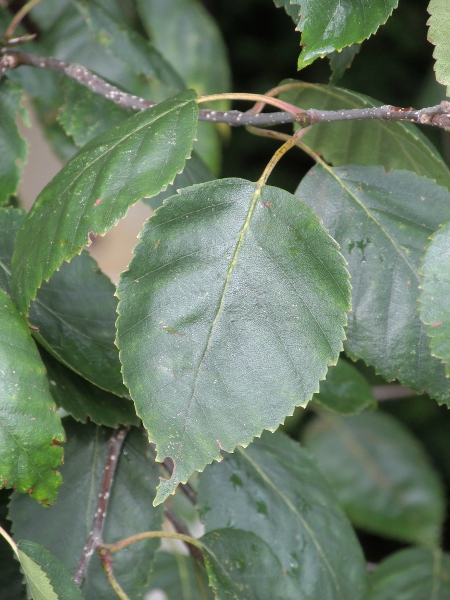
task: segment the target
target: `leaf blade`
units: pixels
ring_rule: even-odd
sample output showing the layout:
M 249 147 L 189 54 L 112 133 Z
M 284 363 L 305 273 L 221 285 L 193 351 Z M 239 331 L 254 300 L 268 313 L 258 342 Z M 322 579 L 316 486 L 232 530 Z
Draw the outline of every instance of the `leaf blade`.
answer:
M 433 600 L 447 600 L 450 595 L 450 584 L 448 576 L 450 569 L 450 557 L 448 553 L 443 553 L 440 549 L 430 550 L 415 548 L 409 548 L 397 552 L 381 562 L 378 568 L 371 576 L 371 587 L 368 600 L 387 600 L 394 597 L 406 600 L 419 600 L 423 598 L 433 598 Z
M 31 503 L 29 498 L 14 494 L 10 506 L 9 518 L 13 523 L 12 527 L 15 539 L 24 537 L 45 547 L 62 562 L 69 573 L 74 573 L 91 528 L 96 508 L 96 500 L 104 470 L 111 429 L 74 423 L 70 418 L 64 421 L 67 437 L 66 459 L 62 469 L 64 483 L 61 488 L 58 501 L 48 510 Z M 124 443 L 116 471 L 103 530 L 104 542 L 113 542 L 143 530 L 161 530 L 162 511 L 150 506 L 158 478 L 158 470 L 148 451 L 148 442 L 143 432 L 133 428 Z M 128 552 L 119 554 L 114 558 L 115 575 L 127 593 L 137 598 L 146 588 L 154 554 L 159 544 L 159 540 L 148 540 L 143 544 L 133 545 Z M 94 556 L 90 562 L 82 589 L 83 597 L 111 600 L 111 588 L 105 577 L 98 556 Z M 62 537 L 60 530 L 71 531 L 71 536 Z
M 222 463 L 209 466 L 200 476 L 198 495 L 199 514 L 208 532 L 227 527 L 253 532 L 268 543 L 280 562 L 284 573 L 291 579 L 295 590 L 294 598 L 302 599 L 324 597 L 330 600 L 365 597 L 366 579 L 364 558 L 351 526 L 334 497 L 331 489 L 306 451 L 281 433 L 265 433 L 246 448 L 238 448 L 233 455 L 226 456 Z
M 21 557 L 21 563 L 24 568 L 24 558 L 25 556 L 35 564 L 44 573 L 51 585 L 55 594 L 54 598 L 68 600 L 83 600 L 81 593 L 75 584 L 69 573 L 62 563 L 54 556 L 47 551 L 43 546 L 26 540 L 21 540 L 18 544 L 19 553 Z M 53 596 L 46 595 L 42 595 L 40 591 L 37 594 L 33 593 L 34 600 L 49 600 Z M 25 561 L 29 572 L 29 561 Z M 30 583 L 30 574 L 27 573 L 28 582 Z
M 55 501 L 61 479 L 57 469 L 61 465 L 63 450 L 59 445 L 65 438 L 63 430 L 48 388 L 43 365 L 25 322 L 5 292 L 0 290 L 0 362 L 2 370 L 0 381 L 1 415 L 0 448 L 0 479 L 4 487 L 14 487 L 22 493 L 27 493 L 40 502 L 48 505 Z
M 316 123 L 304 137 L 304 142 L 328 162 L 337 167 L 351 164 L 374 165 L 381 165 L 388 171 L 392 169 L 410 170 L 419 175 L 435 179 L 437 183 L 450 189 L 450 170 L 437 151 L 414 124 L 396 122 L 388 123 L 377 120 L 326 123 Z M 281 83 L 293 84 L 295 88 L 285 92 L 280 96 L 285 100 L 304 109 L 313 108 L 320 110 L 361 109 L 379 106 L 379 102 L 367 96 L 335 86 L 305 83 L 292 80 L 286 80 Z
M 447 223 L 431 236 L 431 241 L 423 258 L 420 271 L 423 275 L 422 290 L 420 297 L 420 313 L 422 321 L 429 326 L 428 333 L 431 339 L 431 347 L 433 354 L 444 362 L 447 376 L 450 374 L 450 349 L 448 333 L 448 329 L 450 322 L 449 291 L 449 277 L 447 262 L 442 258 L 448 255 L 450 225 Z
M 247 444 L 265 428 L 274 429 L 295 405 L 308 402 L 327 366 L 338 359 L 349 300 L 347 276 L 337 248 L 312 214 L 289 194 L 276 188 L 263 188 L 260 196 L 256 184 L 232 179 L 212 182 L 183 190 L 164 205 L 148 222 L 129 270 L 123 274 L 118 286 L 119 310 L 117 343 L 119 347 L 125 380 L 151 438 L 157 444 L 158 456 L 171 456 L 176 465 L 171 481 L 162 481 L 156 502 L 172 493 L 179 481 L 185 481 L 194 470 L 219 457 L 219 448 L 231 451 L 237 443 Z M 276 382 L 259 359 L 268 355 L 278 376 Z M 303 351 L 310 358 L 307 369 L 299 358 Z M 317 301 L 325 288 L 329 302 Z M 204 422 L 211 434 L 205 435 Z M 249 397 L 256 407 L 249 406 Z
M 440 223 L 450 218 L 450 196 L 448 191 L 436 185 L 433 181 L 421 178 L 410 172 L 396 171 L 387 174 L 381 168 L 352 166 L 332 169 L 327 166 L 315 167 L 303 180 L 296 193 L 317 212 L 338 242 L 349 265 L 353 287 L 353 308 L 350 314 L 345 349 L 352 358 L 362 358 L 388 380 L 396 379 L 419 392 L 425 389 L 440 402 L 450 403 L 450 388 L 443 365 L 431 355 L 428 336 L 419 318 L 417 302 L 420 282 L 419 265 L 430 234 L 437 230 Z
M 450 47 L 448 34 L 450 23 L 448 12 L 448 7 L 444 0 L 430 0 L 428 7 L 430 18 L 428 22 L 429 27 L 428 40 L 435 45 L 435 49 L 433 53 L 435 60 L 435 69 L 437 81 L 445 85 L 447 89 L 447 96 L 450 96 Z
M 191 151 L 195 134 L 198 109 L 192 92 L 184 92 L 178 96 L 134 116 L 91 141 L 74 157 L 42 191 L 18 234 L 12 263 L 13 267 L 12 290 L 21 311 L 27 314 L 28 307 L 42 281 L 47 280 L 62 263 L 81 251 L 82 247 L 89 243 L 89 233 L 103 234 L 124 216 L 129 207 L 143 197 L 155 195 L 169 184 L 182 168 Z M 56 206 L 52 200 L 58 196 L 61 200 Z
M 305 444 L 314 454 L 322 471 L 332 486 L 339 501 L 353 523 L 357 526 L 380 535 L 433 547 L 439 543 L 444 515 L 444 494 L 438 475 L 433 469 L 419 443 L 402 425 L 389 415 L 379 413 L 364 413 L 351 417 L 340 417 L 328 413 L 311 423 L 305 432 Z

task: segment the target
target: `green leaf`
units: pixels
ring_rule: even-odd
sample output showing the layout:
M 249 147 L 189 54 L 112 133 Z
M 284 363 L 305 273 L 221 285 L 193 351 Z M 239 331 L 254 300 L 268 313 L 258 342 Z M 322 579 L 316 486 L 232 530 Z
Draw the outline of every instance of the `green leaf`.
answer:
M 337 364 L 329 369 L 325 380 L 320 382 L 320 393 L 313 396 L 313 403 L 320 406 L 341 414 L 352 414 L 357 413 L 370 406 L 374 407 L 376 403 L 369 384 L 366 380 L 353 365 L 343 360 L 339 360 Z
M 20 563 L 18 562 L 16 554 L 12 550 L 9 541 L 0 535 L 0 562 L 1 566 L 0 573 L 0 588 L 2 600 L 25 600 L 25 588 L 23 582 L 23 575 L 20 570 Z M 7 509 L 12 491 L 4 489 L 0 491 L 0 525 L 8 534 L 10 524 L 7 520 Z
M 359 52 L 361 48 L 361 44 L 352 44 L 352 45 L 341 50 L 332 52 L 328 57 L 332 74 L 330 78 L 330 83 L 334 84 L 342 78 L 345 72 L 351 65 L 355 57 Z
M 198 154 L 194 151 L 189 160 L 186 161 L 184 170 L 179 174 L 176 177 L 173 183 L 167 187 L 168 188 L 152 198 L 145 198 L 142 200 L 153 209 L 155 209 L 161 206 L 165 200 L 175 194 L 178 190 L 195 184 L 202 183 L 215 179 L 214 175 L 205 164 Z
M 23 91 L 7 79 L 0 82 L 0 156 L 2 157 L 0 163 L 0 205 L 8 202 L 10 196 L 16 194 L 18 185 L 20 181 L 22 170 L 27 158 L 27 143 L 19 132 L 17 125 L 17 117 L 18 113 L 23 119 L 28 120 L 27 111 L 21 106 L 23 95 Z
M 450 342 L 449 337 L 450 315 L 450 275 L 447 261 L 443 258 L 448 256 L 450 239 L 450 222 L 432 235 L 430 244 L 424 256 L 420 270 L 423 275 L 423 280 L 421 286 L 423 290 L 420 297 L 420 313 L 422 321 L 429 325 L 428 334 L 431 338 L 431 347 L 433 354 L 444 362 L 447 376 L 450 376 Z
M 305 450 L 281 433 L 265 434 L 245 449 L 238 447 L 234 453 L 225 457 L 222 463 L 209 466 L 200 477 L 198 500 L 200 515 L 208 531 L 224 527 L 242 529 L 259 535 L 271 548 L 279 560 L 284 571 L 294 582 L 295 596 L 288 596 L 299 600 L 317 598 L 355 600 L 365 598 L 366 572 L 364 558 L 354 533 L 342 510 L 335 499 L 329 486 Z
M 25 210 L 13 208 L 0 208 L 0 287 L 8 294 L 10 294 L 11 264 L 11 260 L 14 248 L 14 242 L 17 232 L 22 224 L 26 215 Z
M 368 600 L 419 600 L 431 599 L 436 600 L 448 600 L 450 596 L 450 555 L 445 553 L 438 549 L 432 550 L 409 548 L 397 552 L 381 562 L 371 577 L 371 588 Z
M 155 561 L 148 588 L 148 592 L 164 591 L 166 600 L 195 600 L 198 598 L 202 598 L 193 569 L 192 558 L 181 554 L 173 554 L 163 551 L 157 551 Z M 206 594 L 205 598 L 212 598 L 212 594 L 205 583 L 204 587 Z
M 25 313 L 38 288 L 65 260 L 69 260 L 88 243 L 90 233 L 103 235 L 124 216 L 128 208 L 142 197 L 155 195 L 167 187 L 182 168 L 191 151 L 196 128 L 198 109 L 192 92 L 188 91 L 134 116 L 94 139 L 80 150 L 42 191 L 26 219 L 16 239 L 13 269 L 12 289 L 20 310 Z
M 40 568 L 38 564 L 26 555 L 25 553 L 18 549 L 18 555 L 21 566 L 25 574 L 27 583 L 33 600 L 59 600 L 50 581 L 46 573 Z
M 447 86 L 447 96 L 450 96 L 450 47 L 449 32 L 450 24 L 447 0 L 430 0 L 428 7 L 430 18 L 428 22 L 429 27 L 428 40 L 436 46 L 433 55 L 436 61 L 435 66 L 436 78 L 438 82 Z
M 161 482 L 156 502 L 161 502 L 194 472 L 220 456 L 220 448 L 231 452 L 237 444 L 247 444 L 264 429 L 275 429 L 295 405 L 305 405 L 315 391 L 328 366 L 336 361 L 340 352 L 349 301 L 349 287 L 344 264 L 335 244 L 312 213 L 292 195 L 278 188 L 264 187 L 243 180 L 227 179 L 187 188 L 171 199 L 148 221 L 128 271 L 123 274 L 118 287 L 119 305 L 118 342 L 125 381 L 151 439 L 156 443 L 159 461 L 169 455 L 175 466 L 171 480 Z
M 115 289 L 109 278 L 102 273 L 94 259 L 85 251 L 79 256 L 74 257 L 70 264 L 64 263 L 58 271 L 54 273 L 49 282 L 43 284 L 30 308 L 30 321 L 32 325 L 34 337 L 59 360 L 90 381 L 101 387 L 123 396 L 128 396 L 128 392 L 122 382 L 121 370 L 117 348 L 114 343 L 117 299 L 113 296 Z M 11 262 L 15 238 L 25 216 L 24 211 L 17 209 L 0 209 L 0 286 L 9 293 Z M 82 386 L 86 393 L 89 389 L 87 384 Z M 94 396 L 100 395 L 96 391 Z
M 440 223 L 450 218 L 450 193 L 433 182 L 409 172 L 395 171 L 388 174 L 382 168 L 353 166 L 333 169 L 324 164 L 313 169 L 303 180 L 295 193 L 315 210 L 340 245 L 352 277 L 352 306 L 347 333 L 346 351 L 353 359 L 362 358 L 388 380 L 396 379 L 419 392 L 425 389 L 440 402 L 450 403 L 450 381 L 446 378 L 444 366 L 431 355 L 426 329 L 419 319 L 418 304 L 420 278 L 418 267 L 430 234 L 438 229 Z
M 376 32 L 381 25 L 385 23 L 398 4 L 398 0 L 359 0 L 355 2 L 342 2 L 338 0 L 275 0 L 276 6 L 284 6 L 287 12 L 297 25 L 296 29 L 302 33 L 301 41 L 303 48 L 298 61 L 299 70 L 312 63 L 318 58 L 326 55 L 332 52 L 362 41 Z
M 100 271 L 96 262 L 87 252 L 83 251 L 80 256 L 75 256 L 70 263 L 63 263 L 58 271 L 53 274 L 49 281 L 43 283 L 37 294 L 36 301 L 31 304 L 29 312 L 29 322 L 34 330 L 33 335 L 51 354 L 64 364 L 89 381 L 106 390 L 122 396 L 128 396 L 128 391 L 123 383 L 118 351 L 114 343 L 117 300 L 114 295 L 115 288 L 107 276 Z
M 167 0 L 160 2 L 137 0 L 136 5 L 137 11 L 143 26 L 155 46 L 177 71 L 189 88 L 194 88 L 199 95 L 229 92 L 231 88 L 230 73 L 225 45 L 219 29 L 210 14 L 198 0 Z M 208 167 L 217 173 L 220 167 L 221 157 L 221 142 L 216 125 L 210 123 L 200 122 L 195 148 Z M 225 100 L 214 104 L 217 109 L 227 110 L 230 102 Z
M 228 61 L 226 48 L 219 29 L 210 14 L 198 0 L 167 0 L 160 2 L 137 0 L 136 6 L 142 25 L 150 39 L 168 62 L 173 66 L 189 88 L 194 88 L 199 95 L 229 92 L 231 87 Z
M 61 468 L 64 483 L 61 488 L 58 500 L 52 508 L 46 510 L 30 502 L 28 498 L 14 495 L 11 503 L 9 516 L 13 523 L 14 538 L 19 539 L 24 537 L 44 546 L 64 564 L 69 573 L 74 573 L 91 528 L 96 508 L 96 501 L 104 470 L 111 430 L 90 425 L 79 425 L 66 418 L 65 423 L 68 440 L 64 464 Z M 104 542 L 113 542 L 142 531 L 161 529 L 161 510 L 152 508 L 151 503 L 158 478 L 157 468 L 149 453 L 149 447 L 144 432 L 133 428 L 125 441 L 118 464 L 111 493 L 103 534 Z M 148 577 L 158 540 L 146 540 L 114 555 L 114 574 L 130 598 L 139 597 L 147 587 Z M 95 555 L 91 560 L 82 589 L 83 596 L 88 599 L 111 600 L 111 588 L 104 575 L 99 558 Z
M 235 529 L 224 529 L 209 532 L 198 540 L 204 545 L 203 553 L 210 583 L 216 598 L 226 600 L 290 600 L 298 597 L 294 588 L 294 582 L 283 572 L 279 561 L 269 545 L 255 534 Z
M 76 146 L 81 147 L 100 134 L 117 125 L 136 112 L 130 109 L 124 109 L 105 97 L 95 93 L 72 80 L 67 78 L 62 83 L 65 91 L 64 102 L 59 111 L 58 119 L 65 132 L 72 137 Z
M 23 493 L 27 493 L 44 505 L 48 505 L 55 501 L 61 479 L 57 470 L 62 460 L 63 450 L 58 444 L 64 441 L 64 433 L 52 399 L 49 390 L 44 367 L 27 325 L 8 296 L 0 289 L 0 363 L 1 367 L 0 388 L 0 479 L 3 487 L 12 487 Z
M 340 417 L 327 413 L 309 425 L 305 433 L 305 443 L 317 458 L 320 468 L 331 484 L 341 504 L 355 525 L 383 536 L 391 537 L 408 542 L 434 546 L 439 543 L 445 512 L 443 489 L 438 476 L 432 467 L 418 441 L 394 418 L 382 413 L 366 413 L 351 417 Z
M 300 9 L 298 5 L 291 4 L 289 0 L 274 0 L 274 4 L 278 7 L 283 7 L 286 13 L 291 17 L 295 24 L 299 23 L 300 17 Z
M 63 600 L 83 600 L 82 596 L 69 573 L 62 563 L 42 546 L 32 542 L 23 540 L 18 543 L 19 552 L 21 559 L 21 564 L 25 571 L 33 596 L 34 600 L 50 600 L 53 598 Z M 40 587 L 40 583 L 44 574 L 52 587 L 54 595 L 48 595 L 46 589 Z M 35 578 L 36 573 L 41 580 Z
M 146 80 L 146 97 L 155 102 L 160 102 L 185 88 L 184 81 L 155 47 L 135 30 L 125 23 L 123 18 L 125 11 L 121 8 L 114 15 L 114 8 L 118 7 L 120 3 L 113 5 L 110 0 L 75 0 L 75 4 L 83 17 L 90 31 L 90 36 L 110 55 L 114 57 L 129 71 L 139 79 Z M 132 88 L 129 84 L 124 86 L 134 93 L 138 93 L 135 87 L 135 83 L 131 80 Z M 114 75 L 111 79 L 117 81 Z M 119 83 L 124 83 L 122 77 Z
M 83 423 L 90 421 L 96 424 L 114 428 L 122 424 L 130 424 L 138 426 L 140 422 L 135 413 L 133 403 L 125 398 L 120 398 L 97 387 L 64 366 L 44 350 L 41 350 L 41 356 L 47 370 L 50 386 L 50 391 L 56 404 L 67 412 L 76 420 Z
M 318 123 L 301 139 L 333 166 L 341 166 L 350 164 L 381 165 L 387 170 L 398 169 L 410 170 L 420 175 L 435 179 L 437 183 L 450 189 L 450 170 L 437 151 L 415 125 L 406 123 L 389 123 L 378 120 L 355 121 L 326 123 Z M 299 86 L 282 94 L 284 100 L 305 109 L 330 110 L 368 108 L 381 105 L 375 99 L 354 92 L 333 86 L 303 83 L 292 80 L 282 81 Z

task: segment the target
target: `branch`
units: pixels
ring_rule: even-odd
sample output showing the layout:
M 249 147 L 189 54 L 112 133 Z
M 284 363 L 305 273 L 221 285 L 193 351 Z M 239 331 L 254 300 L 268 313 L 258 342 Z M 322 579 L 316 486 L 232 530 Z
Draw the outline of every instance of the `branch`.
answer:
M 103 478 L 98 496 L 97 504 L 94 516 L 92 528 L 87 541 L 85 545 L 74 576 L 75 583 L 79 587 L 83 580 L 89 563 L 94 552 L 101 547 L 102 541 L 102 532 L 107 512 L 107 509 L 119 456 L 126 436 L 130 427 L 120 427 L 113 432 L 109 442 L 109 446 L 107 458 L 103 474 Z
M 189 530 L 185 524 L 174 512 L 170 507 L 166 505 L 165 508 L 165 515 L 167 519 L 172 525 L 177 533 L 183 534 L 183 535 L 191 537 Z M 187 542 L 185 544 L 192 558 L 193 558 L 199 563 L 203 565 L 204 563 L 203 556 L 201 552 L 198 548 Z
M 216 123 L 224 123 L 234 127 L 243 126 L 268 127 L 282 124 L 297 123 L 304 127 L 321 122 L 348 121 L 374 119 L 390 122 L 405 121 L 425 125 L 435 126 L 450 131 L 450 101 L 444 101 L 437 105 L 417 110 L 410 108 L 400 108 L 389 105 L 360 109 L 328 111 L 312 109 L 304 110 L 300 109 L 295 113 L 285 111 L 264 113 L 252 111 L 244 112 L 235 110 L 223 111 L 200 109 L 199 120 Z M 137 110 L 142 110 L 155 105 L 155 103 L 134 95 L 127 93 L 108 83 L 82 66 L 53 58 L 24 53 L 13 52 L 6 48 L 0 53 L 0 77 L 9 70 L 24 65 L 46 68 L 68 76 L 95 93 L 101 95 L 122 107 Z M 245 100 L 248 94 L 232 94 L 235 98 Z M 228 94 L 214 96 L 216 100 L 231 96 Z M 267 94 L 265 102 L 272 103 L 273 98 Z

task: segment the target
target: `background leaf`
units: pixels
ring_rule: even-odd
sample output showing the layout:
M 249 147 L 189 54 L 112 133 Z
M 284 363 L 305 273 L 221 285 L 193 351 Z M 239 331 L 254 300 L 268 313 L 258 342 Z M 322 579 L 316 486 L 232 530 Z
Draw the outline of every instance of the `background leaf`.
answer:
M 26 122 L 28 118 L 27 112 L 22 105 L 23 92 L 10 81 L 3 79 L 0 83 L 0 155 L 2 158 L 0 162 L 0 204 L 8 202 L 10 196 L 16 194 L 18 185 L 20 181 L 22 170 L 27 158 L 27 143 L 21 135 L 17 126 L 17 116 L 20 115 Z
M 368 600 L 390 600 L 394 598 L 401 600 L 421 600 L 427 598 L 435 600 L 448 600 L 450 596 L 450 554 L 443 554 L 438 548 L 432 551 L 424 549 L 410 548 L 398 552 L 390 556 L 382 562 L 371 576 L 371 587 Z
M 130 400 L 116 396 L 97 387 L 67 368 L 43 349 L 41 349 L 41 356 L 47 371 L 50 385 L 50 391 L 56 404 L 61 407 L 76 420 L 82 423 L 92 422 L 96 424 L 114 428 L 122 424 L 130 424 L 138 426 L 140 422 L 134 411 L 134 405 Z
M 79 425 L 68 419 L 64 419 L 68 439 L 65 460 L 62 467 L 63 483 L 57 503 L 50 510 L 43 510 L 37 505 L 31 504 L 28 498 L 14 495 L 10 509 L 15 539 L 26 538 L 43 545 L 63 563 L 68 571 L 73 575 L 91 528 L 108 447 L 108 440 L 113 431 L 91 425 Z M 157 467 L 149 454 L 149 448 L 144 432 L 133 428 L 126 440 L 119 461 L 111 494 L 103 535 L 105 542 L 113 542 L 141 531 L 161 529 L 161 510 L 152 508 L 151 504 L 158 477 Z M 114 572 L 121 585 L 131 597 L 136 597 L 146 589 L 154 553 L 159 544 L 159 540 L 149 540 L 129 547 L 128 551 L 117 553 L 114 557 Z M 98 557 L 94 555 L 89 566 L 86 579 L 82 587 L 82 593 L 86 600 L 111 600 L 111 588 L 106 579 Z M 70 535 L 61 535 L 61 531 L 71 531 Z
M 426 329 L 419 319 L 417 302 L 420 282 L 419 265 L 430 235 L 438 229 L 440 223 L 450 218 L 450 193 L 432 181 L 404 171 L 384 172 L 381 168 L 353 166 L 336 169 L 317 165 L 304 179 L 295 193 L 315 210 L 340 245 L 352 277 L 352 306 L 347 333 L 346 351 L 353 359 L 362 358 L 388 380 L 395 379 L 419 392 L 425 390 L 440 402 L 450 402 L 450 383 L 445 374 L 444 366 L 431 355 Z
M 120 123 L 136 112 L 132 110 L 122 108 L 108 99 L 80 85 L 71 79 L 67 78 L 62 83 L 64 90 L 64 102 L 59 111 L 58 119 L 67 134 L 71 136 L 77 147 L 81 147 L 97 136 Z
M 24 210 L 10 207 L 8 208 L 0 208 L 0 287 L 10 296 L 11 262 L 14 247 L 14 242 L 17 232 L 22 224 L 26 214 Z
M 341 51 L 335 51 L 328 55 L 328 57 L 332 74 L 330 78 L 330 83 L 334 85 L 342 78 L 346 71 L 351 65 L 355 57 L 359 52 L 361 48 L 361 44 L 352 44 L 352 45 L 342 49 Z
M 301 139 L 333 166 L 341 166 L 350 164 L 381 165 L 387 170 L 398 169 L 413 171 L 417 174 L 435 179 L 437 183 L 450 189 L 450 170 L 426 136 L 414 124 L 395 122 L 388 123 L 378 120 L 357 121 L 326 123 L 318 123 Z M 351 91 L 333 86 L 297 82 L 292 79 L 281 82 L 300 86 L 281 94 L 284 100 L 305 109 L 312 108 L 319 110 L 331 110 L 365 108 L 382 105 L 381 103 L 367 96 Z
M 43 504 L 48 505 L 55 501 L 61 479 L 57 470 L 62 460 L 63 451 L 59 444 L 64 441 L 64 434 L 51 397 L 45 375 L 45 370 L 36 347 L 32 339 L 27 325 L 8 296 L 0 289 L 0 363 L 1 367 L 0 388 L 0 478 L 3 487 L 14 487 L 17 491 L 28 494 Z
M 34 330 L 34 337 L 57 359 L 83 377 L 98 386 L 121 396 L 128 396 L 128 391 L 123 383 L 118 351 L 114 343 L 117 300 L 114 295 L 115 288 L 108 277 L 102 273 L 96 262 L 87 252 L 83 251 L 80 256 L 75 256 L 70 263 L 63 263 L 58 271 L 55 271 L 49 281 L 43 283 L 30 307 L 29 314 L 29 321 Z
M 447 96 L 450 96 L 450 52 L 449 29 L 450 24 L 448 10 L 448 6 L 445 0 L 430 0 L 428 7 L 428 12 L 430 13 L 428 38 L 431 43 L 435 45 L 435 49 L 433 55 L 436 61 L 435 65 L 436 77 L 437 81 L 447 86 Z
M 207 533 L 198 540 L 204 545 L 203 553 L 210 583 L 214 591 L 216 598 L 233 600 L 239 598 L 244 598 L 248 600 L 280 600 L 295 599 L 294 582 L 282 572 L 280 563 L 268 544 L 256 535 L 233 528 L 234 529 L 220 529 Z
M 38 288 L 62 263 L 77 254 L 89 241 L 90 233 L 103 235 L 125 215 L 128 208 L 143 197 L 155 195 L 172 182 L 176 174 L 181 171 L 192 149 L 192 141 L 195 135 L 198 109 L 192 92 L 184 92 L 176 98 L 163 102 L 157 106 L 137 114 L 91 141 L 70 161 L 42 191 L 17 236 L 13 261 L 13 290 L 20 309 L 25 313 Z
M 234 453 L 225 457 L 222 463 L 209 466 L 200 476 L 198 503 L 201 518 L 208 531 L 226 527 L 241 529 L 255 533 L 267 543 L 280 561 L 283 571 L 292 581 L 295 594 L 285 597 L 299 600 L 322 597 L 328 600 L 351 598 L 355 600 L 365 597 L 366 578 L 364 558 L 356 538 L 350 525 L 327 483 L 305 450 L 281 433 L 264 433 L 260 439 L 256 440 L 246 449 L 238 447 Z
M 187 188 L 168 201 L 145 226 L 128 271 L 123 274 L 118 286 L 119 305 L 118 342 L 125 380 L 151 440 L 156 443 L 159 460 L 169 455 L 176 464 L 171 480 L 161 482 L 156 501 L 161 502 L 194 472 L 220 456 L 219 450 L 232 451 L 237 444 L 247 444 L 264 429 L 274 429 L 295 406 L 305 404 L 317 389 L 328 365 L 336 361 L 339 354 L 349 300 L 347 275 L 339 252 L 314 215 L 290 194 L 277 188 L 265 187 L 260 191 L 256 185 L 242 180 L 228 179 Z
M 313 403 L 320 406 L 341 414 L 353 414 L 361 411 L 370 406 L 374 407 L 376 403 L 369 384 L 366 380 L 353 365 L 343 360 L 339 360 L 337 364 L 329 368 L 325 380 L 320 382 L 320 393 L 313 396 Z
M 149 592 L 163 591 L 167 600 L 195 600 L 198 598 L 202 598 L 193 569 L 192 558 L 182 554 L 174 554 L 164 551 L 157 551 L 155 561 L 148 589 Z M 212 598 L 213 594 L 209 589 L 206 581 L 204 585 L 205 598 Z
M 137 0 L 136 5 L 138 14 L 149 38 L 165 58 L 176 70 L 189 88 L 194 88 L 199 95 L 225 93 L 231 90 L 230 72 L 227 57 L 227 51 L 219 29 L 214 19 L 198 0 L 166 0 L 162 2 L 157 1 Z M 194 147 L 204 161 L 215 173 L 219 172 L 221 159 L 221 142 L 217 126 L 209 123 L 199 122 L 198 140 Z M 230 101 L 214 102 L 214 108 L 227 110 Z
M 90 30 L 91 36 L 112 56 L 116 57 L 122 64 L 126 68 L 141 79 L 147 80 L 147 88 L 151 87 L 144 96 L 155 102 L 160 102 L 177 93 L 185 87 L 184 81 L 152 44 L 130 26 L 130 22 L 126 15 L 126 9 L 118 2 L 113 3 L 109 0 L 74 0 L 76 5 Z M 127 89 L 133 89 L 128 84 Z
M 450 247 L 450 222 L 432 235 L 430 244 L 424 256 L 420 270 L 424 277 L 421 286 L 423 290 L 420 297 L 420 313 L 422 321 L 429 325 L 428 334 L 431 339 L 431 347 L 433 354 L 445 362 L 446 375 L 450 376 L 450 340 L 449 336 L 450 316 L 450 276 L 447 259 Z
M 56 557 L 52 555 L 42 546 L 26 540 L 23 540 L 18 543 L 19 552 L 21 557 L 21 564 L 25 568 L 25 563 L 29 567 L 25 570 L 29 584 L 31 578 L 29 572 L 30 566 L 27 560 L 24 561 L 24 555 L 33 561 L 45 575 L 48 579 L 53 589 L 54 597 L 60 600 L 83 600 L 82 596 L 69 573 L 62 563 Z M 39 589 L 39 593 L 33 592 L 33 596 L 34 600 L 51 600 L 52 596 L 45 594 Z
M 64 263 L 58 271 L 54 273 L 49 282 L 44 282 L 30 308 L 30 320 L 34 337 L 59 360 L 84 377 L 102 387 L 121 395 L 128 396 L 128 392 L 123 384 L 117 348 L 114 343 L 117 300 L 114 295 L 115 288 L 109 279 L 100 270 L 95 260 L 85 251 L 79 256 L 74 257 L 70 264 Z M 11 264 L 15 237 L 25 217 L 25 212 L 19 209 L 0 209 L 0 285 L 6 292 L 10 292 Z M 80 385 L 86 392 L 89 388 L 87 382 Z M 99 398 L 99 390 L 92 394 Z M 76 381 L 75 375 L 71 380 Z
M 445 514 L 444 493 L 440 480 L 424 453 L 419 443 L 398 421 L 386 414 L 378 412 L 361 414 L 353 417 L 342 418 L 328 413 L 308 424 L 305 434 L 305 443 L 317 458 L 320 468 L 331 484 L 341 504 L 355 525 L 378 534 L 413 543 L 434 546 L 439 543 Z

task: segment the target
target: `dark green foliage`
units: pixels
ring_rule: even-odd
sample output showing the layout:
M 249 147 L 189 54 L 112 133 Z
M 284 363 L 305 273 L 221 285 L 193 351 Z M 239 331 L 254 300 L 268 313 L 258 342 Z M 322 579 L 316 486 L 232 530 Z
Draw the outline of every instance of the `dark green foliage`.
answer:
M 406 10 L 394 0 L 247 0 L 238 3 L 216 0 L 35 0 L 0 7 L 0 480 L 0 598 L 7 600 L 137 600 L 159 590 L 174 600 L 450 600 L 450 568 L 444 499 L 450 475 L 450 340 L 450 173 L 442 140 L 450 126 L 450 106 L 435 80 L 402 107 L 394 92 L 403 99 L 432 65 L 430 55 L 414 69 L 426 45 L 427 6 L 412 0 Z M 156 209 L 142 229 L 129 266 L 115 287 L 87 251 L 93 236 L 103 236 L 140 200 Z M 66 164 L 38 195 L 28 214 L 20 207 L 21 179 L 28 148 L 20 124 L 27 119 L 24 97 L 33 108 L 53 148 Z M 446 0 L 430 0 L 430 41 L 435 45 L 437 79 L 449 89 L 450 37 Z M 243 130 L 242 119 L 267 121 L 274 95 L 290 124 Z M 435 134 L 438 150 L 418 126 L 397 120 L 406 114 Z M 278 85 L 266 98 L 266 107 L 241 104 Z M 378 38 L 389 50 L 389 63 L 379 65 Z M 301 79 L 295 81 L 299 34 Z M 410 104 L 435 106 L 416 113 Z M 38 35 L 20 46 L 27 31 Z M 399 551 L 397 543 L 417 545 Z

